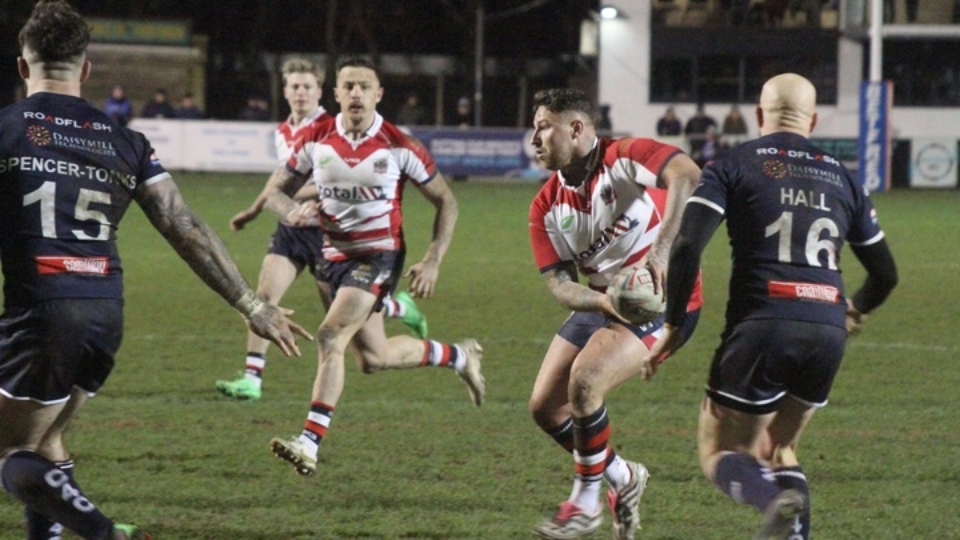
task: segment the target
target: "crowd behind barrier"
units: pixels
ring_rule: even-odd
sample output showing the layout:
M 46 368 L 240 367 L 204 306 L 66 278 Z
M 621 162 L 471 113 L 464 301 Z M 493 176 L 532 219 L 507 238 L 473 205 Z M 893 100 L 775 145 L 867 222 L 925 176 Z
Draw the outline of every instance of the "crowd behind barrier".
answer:
M 131 123 L 132 128 L 142 132 L 151 140 L 158 155 L 168 169 L 207 172 L 271 173 L 277 165 L 273 140 L 275 123 L 207 120 L 173 120 L 134 118 Z M 549 174 L 536 162 L 530 142 L 530 130 L 517 128 L 478 128 L 415 126 L 406 129 L 415 137 L 424 143 L 434 156 L 441 171 L 447 176 L 480 177 L 500 176 L 535 181 L 543 181 Z M 940 138 L 895 140 L 891 173 L 894 187 L 956 188 L 958 184 L 958 158 L 960 154 L 960 140 Z M 813 138 L 814 142 L 838 158 L 852 171 L 857 171 L 858 141 L 850 138 Z M 689 153 L 693 136 L 657 136 L 660 141 L 676 146 Z M 720 152 L 752 138 L 752 135 L 720 135 Z M 617 132 L 616 137 L 627 135 Z

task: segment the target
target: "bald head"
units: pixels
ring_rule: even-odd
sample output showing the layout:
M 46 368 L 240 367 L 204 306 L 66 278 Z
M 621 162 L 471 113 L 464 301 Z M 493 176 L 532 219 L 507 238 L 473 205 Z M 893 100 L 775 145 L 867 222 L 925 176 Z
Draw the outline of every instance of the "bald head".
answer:
M 761 94 L 758 109 L 758 121 L 760 125 L 761 135 L 783 131 L 787 131 L 809 136 L 816 121 L 816 89 L 809 80 L 799 75 L 791 73 L 785 73 L 773 77 L 764 84 Z

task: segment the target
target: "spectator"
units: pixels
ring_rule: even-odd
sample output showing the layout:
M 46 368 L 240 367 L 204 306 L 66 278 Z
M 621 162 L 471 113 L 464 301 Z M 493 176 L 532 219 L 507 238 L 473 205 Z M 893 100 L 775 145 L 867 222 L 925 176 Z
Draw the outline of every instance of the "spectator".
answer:
M 703 103 L 698 103 L 695 115 L 689 119 L 683 132 L 687 137 L 691 150 L 691 154 L 695 156 L 701 152 L 705 139 L 705 135 L 709 128 L 716 128 L 717 124 L 714 118 L 706 114 Z
M 146 118 L 175 118 L 175 112 L 173 107 L 169 104 L 166 91 L 163 89 L 156 89 L 153 100 L 147 103 L 142 110 L 141 117 Z
M 118 126 L 125 127 L 133 116 L 133 110 L 131 102 L 127 98 L 123 87 L 118 84 L 112 88 L 110 97 L 104 102 L 104 111 Z
M 733 104 L 730 111 L 724 120 L 722 131 L 723 135 L 736 137 L 746 135 L 749 133 L 745 121 L 736 104 Z
M 175 112 L 176 117 L 180 119 L 201 119 L 205 117 L 202 112 L 196 104 L 194 100 L 193 94 L 188 92 L 183 95 L 180 101 L 180 105 Z
M 250 95 L 247 100 L 247 105 L 240 113 L 238 119 L 246 121 L 269 121 L 271 120 L 268 102 L 265 98 L 259 95 Z
M 676 116 L 674 106 L 669 105 L 663 117 L 660 118 L 657 123 L 657 134 L 660 136 L 676 136 L 681 134 L 682 130 L 682 125 L 680 121 Z
M 613 129 L 610 115 L 611 107 L 609 104 L 603 104 L 598 107 L 599 113 L 599 118 L 595 127 L 598 132 L 603 136 L 610 136 Z
M 472 124 L 472 118 L 471 101 L 469 97 L 463 96 L 458 100 L 453 123 L 462 129 L 468 129 Z M 454 181 L 466 181 L 469 177 L 465 174 L 453 171 L 450 175 Z
M 396 117 L 396 124 L 403 126 L 409 126 L 422 125 L 425 112 L 423 108 L 420 104 L 419 97 L 417 93 L 410 93 L 407 97 L 405 101 L 398 110 Z
M 471 101 L 469 97 L 463 96 L 458 100 L 454 120 L 454 124 L 463 128 L 469 128 L 472 124 L 472 112 Z
M 697 165 L 702 168 L 711 161 L 717 158 L 721 151 L 725 149 L 726 145 L 721 139 L 715 128 L 711 126 L 707 129 L 700 149 L 692 155 L 693 158 Z

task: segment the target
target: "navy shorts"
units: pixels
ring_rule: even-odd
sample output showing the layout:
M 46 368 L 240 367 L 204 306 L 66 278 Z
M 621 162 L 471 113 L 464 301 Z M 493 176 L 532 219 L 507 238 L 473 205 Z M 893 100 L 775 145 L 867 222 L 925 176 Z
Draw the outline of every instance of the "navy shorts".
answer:
M 768 414 L 776 411 L 781 401 L 788 395 L 814 407 L 826 406 L 832 384 L 840 366 L 847 336 L 846 330 L 836 326 L 818 323 L 777 319 L 745 320 L 725 330 L 719 347 L 712 360 L 706 393 L 716 403 L 735 410 L 752 414 Z
M 654 344 L 664 324 L 663 316 L 642 326 L 624 325 L 620 321 L 608 317 L 598 312 L 573 312 L 566 320 L 556 334 L 579 348 L 584 348 L 592 335 L 602 328 L 615 324 L 626 326 L 649 348 Z M 699 320 L 700 310 L 687 313 L 681 330 L 685 342 L 692 336 Z
M 278 223 L 276 231 L 271 237 L 267 253 L 278 255 L 289 259 L 301 269 L 307 269 L 319 280 L 323 263 L 322 252 L 324 243 L 322 229 L 318 227 L 293 227 Z
M 374 253 L 343 261 L 325 261 L 319 280 L 330 284 L 330 296 L 333 300 L 341 287 L 353 287 L 367 291 L 377 296 L 378 300 L 374 311 L 380 311 L 382 299 L 394 290 L 402 274 L 405 253 L 401 251 L 391 251 Z
M 121 343 L 123 331 L 123 302 L 116 299 L 62 299 L 42 302 L 31 308 L 11 308 L 0 317 L 0 393 L 9 398 L 21 400 L 29 399 L 45 405 L 65 402 L 75 386 L 92 395 L 100 389 L 113 369 L 115 355 Z

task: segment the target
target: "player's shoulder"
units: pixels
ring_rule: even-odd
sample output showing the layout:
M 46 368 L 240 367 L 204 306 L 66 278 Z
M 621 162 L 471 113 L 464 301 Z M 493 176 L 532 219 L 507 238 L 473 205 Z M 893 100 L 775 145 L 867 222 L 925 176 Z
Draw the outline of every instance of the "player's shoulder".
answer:
M 544 212 L 554 205 L 557 200 L 559 192 L 562 186 L 557 172 L 553 172 L 549 178 L 542 184 L 538 192 L 531 202 L 531 210 L 538 209 Z
M 402 128 L 386 120 L 383 120 L 380 127 L 378 134 L 391 148 L 401 148 L 413 151 L 418 154 L 428 154 L 429 152 L 425 145 L 418 139 Z
M 650 138 L 636 137 L 627 137 L 615 139 L 600 138 L 603 153 L 604 161 L 610 164 L 620 159 L 630 159 L 635 161 L 644 162 L 656 157 L 669 156 L 683 151 L 679 148 Z

